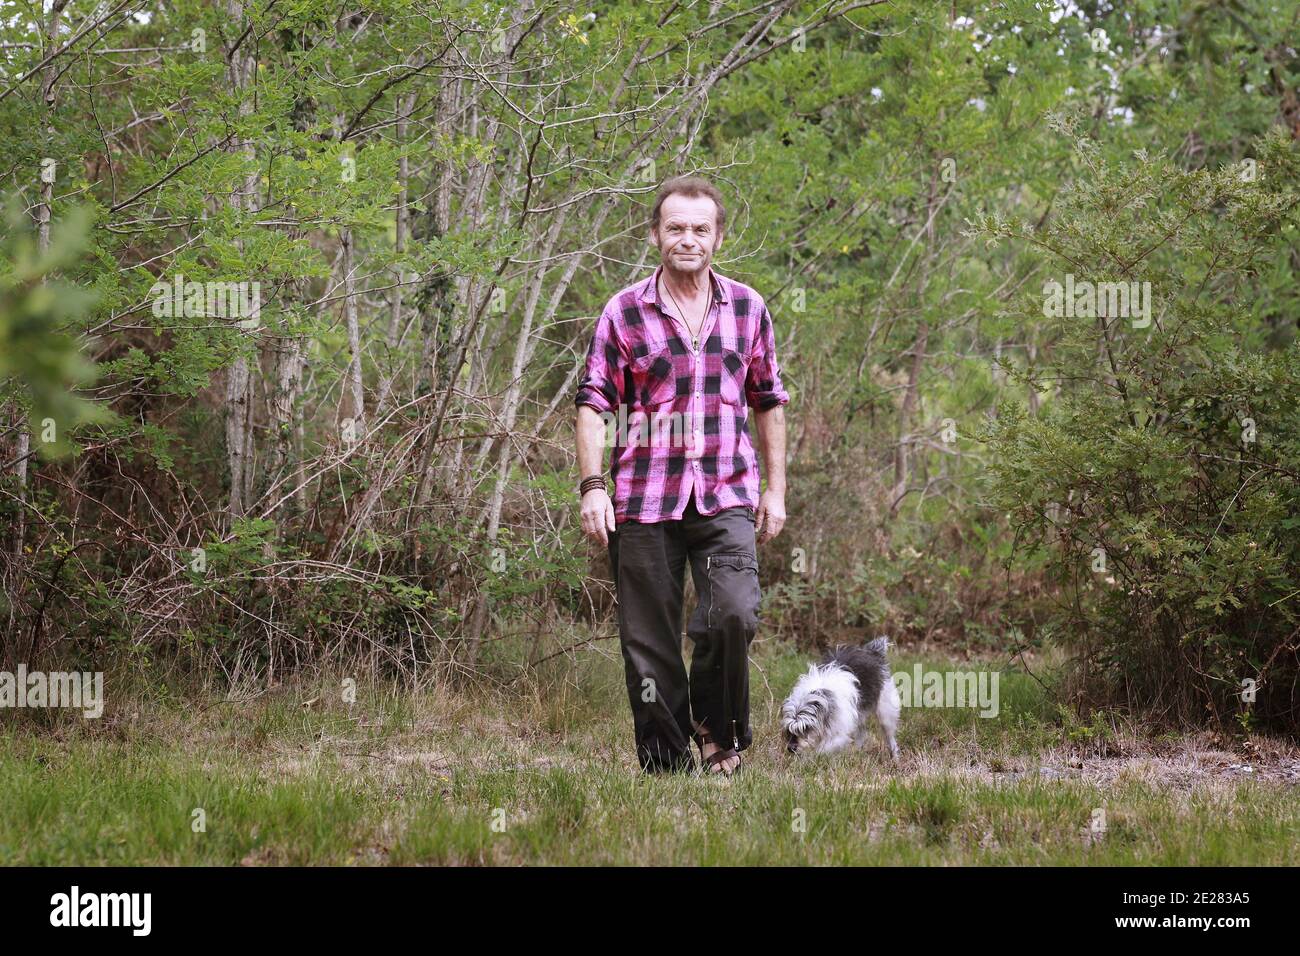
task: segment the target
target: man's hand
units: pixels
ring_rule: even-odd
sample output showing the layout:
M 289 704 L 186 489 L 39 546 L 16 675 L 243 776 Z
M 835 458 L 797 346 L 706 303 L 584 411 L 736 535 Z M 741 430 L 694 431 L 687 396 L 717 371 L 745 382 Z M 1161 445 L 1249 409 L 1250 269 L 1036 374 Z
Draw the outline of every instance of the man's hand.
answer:
M 782 492 L 774 491 L 770 488 L 762 492 L 756 514 L 756 527 L 759 532 L 758 543 L 762 544 L 776 537 L 782 529 L 786 520 L 786 512 L 784 502 L 784 496 Z
M 590 537 L 601 542 L 603 546 L 608 546 L 608 534 L 615 532 L 616 528 L 614 508 L 606 490 L 601 488 L 592 488 L 581 499 L 581 519 L 583 531 Z

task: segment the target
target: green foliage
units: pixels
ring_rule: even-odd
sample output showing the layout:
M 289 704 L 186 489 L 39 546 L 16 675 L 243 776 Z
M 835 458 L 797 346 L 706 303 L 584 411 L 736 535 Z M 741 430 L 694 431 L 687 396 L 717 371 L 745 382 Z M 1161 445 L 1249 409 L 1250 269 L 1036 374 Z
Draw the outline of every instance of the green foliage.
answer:
M 93 306 L 94 295 L 80 285 L 55 277 L 75 263 L 88 242 L 90 212 L 83 208 L 74 211 L 67 219 L 52 226 L 49 249 L 40 252 L 35 228 L 13 200 L 6 205 L 6 229 L 0 244 L 0 382 L 11 378 L 21 387 L 20 399 L 27 408 L 29 430 L 37 437 L 33 446 L 52 456 L 67 455 L 73 448 L 70 438 L 73 429 L 84 423 L 110 419 L 106 409 L 76 394 L 77 387 L 90 383 L 96 375 L 92 364 L 83 354 L 76 338 Z
M 1009 409 L 987 428 L 990 492 L 994 506 L 1009 513 L 1021 553 L 1046 553 L 1049 573 L 1064 592 L 1054 620 L 1080 657 L 1081 691 L 1193 722 L 1209 715 L 1223 721 L 1252 707 L 1262 721 L 1295 728 L 1292 687 L 1298 671 L 1293 639 L 1300 615 L 1300 434 L 1300 351 L 1265 347 L 1254 294 L 1271 259 L 1296 242 L 1300 153 L 1278 133 L 1257 142 L 1258 178 L 1246 177 L 1238 165 L 1189 172 L 1161 156 L 1138 153 L 1135 162 L 1112 165 L 1067 118 L 1058 127 L 1074 139 L 1087 173 L 1066 191 L 1046 228 L 986 219 L 979 224 L 989 237 L 1024 241 L 1043 251 L 1043 281 L 1061 283 L 1068 271 L 1079 281 L 1150 281 L 1153 303 L 1149 328 L 1138 315 L 1043 316 L 1049 286 L 1026 293 L 1019 313 L 1053 343 L 1049 356 L 1019 378 L 1055 393 L 1039 417 Z M 1242 696 L 1248 679 L 1259 685 L 1253 704 Z

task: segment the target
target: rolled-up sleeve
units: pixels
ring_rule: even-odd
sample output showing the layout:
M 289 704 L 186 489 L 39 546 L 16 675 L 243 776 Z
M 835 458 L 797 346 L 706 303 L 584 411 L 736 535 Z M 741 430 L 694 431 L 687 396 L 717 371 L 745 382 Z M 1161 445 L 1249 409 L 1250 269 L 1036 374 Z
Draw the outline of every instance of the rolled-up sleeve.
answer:
M 587 352 L 583 374 L 577 389 L 575 400 L 575 406 L 587 405 L 599 412 L 615 412 L 622 399 L 622 384 L 627 363 L 622 351 L 614 323 L 614 313 L 608 305 L 599 318 Z
M 781 381 L 779 365 L 776 356 L 774 326 L 765 302 L 760 311 L 758 334 L 754 338 L 745 386 L 747 404 L 759 411 L 764 411 L 777 406 L 788 404 L 790 398 Z

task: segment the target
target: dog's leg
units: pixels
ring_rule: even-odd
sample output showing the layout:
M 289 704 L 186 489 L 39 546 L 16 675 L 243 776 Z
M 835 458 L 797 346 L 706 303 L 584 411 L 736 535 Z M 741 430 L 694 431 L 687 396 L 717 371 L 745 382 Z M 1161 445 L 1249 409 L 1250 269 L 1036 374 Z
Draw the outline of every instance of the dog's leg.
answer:
M 832 753 L 840 751 L 853 742 L 851 735 L 847 734 L 840 734 L 825 741 L 819 749 L 820 753 Z
M 876 707 L 875 716 L 881 727 L 892 758 L 896 762 L 898 758 L 898 748 L 895 737 L 901 711 L 901 700 L 896 685 L 890 680 L 886 680 L 883 687 Z
M 869 713 L 864 712 L 860 714 L 859 720 L 855 727 L 853 735 L 853 745 L 859 749 L 865 749 L 871 736 L 871 732 L 869 726 Z

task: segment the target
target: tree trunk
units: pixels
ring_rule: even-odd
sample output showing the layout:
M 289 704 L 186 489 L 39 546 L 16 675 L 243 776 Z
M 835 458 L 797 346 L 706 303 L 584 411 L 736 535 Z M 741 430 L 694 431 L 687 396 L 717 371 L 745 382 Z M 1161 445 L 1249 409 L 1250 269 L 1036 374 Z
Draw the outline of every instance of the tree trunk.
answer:
M 227 460 L 230 483 L 228 515 L 232 522 L 243 516 L 251 505 L 253 444 L 252 427 L 252 395 L 253 381 L 247 356 L 240 353 L 227 371 L 225 397 Z M 232 88 L 241 92 L 240 115 L 245 116 L 252 112 L 252 103 L 247 92 L 253 81 L 256 65 L 251 46 L 245 41 L 229 55 L 228 80 Z M 230 206 L 238 213 L 255 210 L 259 180 L 255 164 L 255 147 L 251 140 L 236 138 L 230 144 L 231 151 L 242 155 L 250 162 L 241 187 L 230 195 Z M 242 30 L 245 20 L 243 0 L 228 0 L 229 21 Z
M 399 261 L 391 298 L 391 313 L 386 338 L 388 364 L 381 377 L 375 404 L 375 417 L 380 420 L 384 415 L 393 388 L 397 370 L 394 364 L 402 333 L 405 283 L 411 278 Z M 409 226 L 408 192 L 409 178 L 409 157 L 404 155 L 399 159 L 398 178 L 399 190 L 397 204 L 395 227 L 394 252 L 399 259 L 404 254 Z M 399 147 L 406 143 L 409 118 L 415 106 L 415 94 L 398 97 L 398 118 L 396 135 Z
M 907 489 L 908 482 L 912 419 L 917 402 L 919 378 L 928 341 L 929 329 L 928 320 L 922 319 L 919 325 L 916 338 L 911 349 L 912 361 L 898 419 L 898 437 L 895 453 L 895 470 L 891 506 L 891 515 L 896 514 Z
M 359 441 L 365 430 L 365 412 L 359 328 L 354 269 L 354 234 L 352 228 L 345 228 L 342 232 L 344 309 L 349 355 L 346 389 L 340 418 L 352 420 L 353 434 Z

